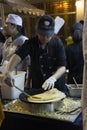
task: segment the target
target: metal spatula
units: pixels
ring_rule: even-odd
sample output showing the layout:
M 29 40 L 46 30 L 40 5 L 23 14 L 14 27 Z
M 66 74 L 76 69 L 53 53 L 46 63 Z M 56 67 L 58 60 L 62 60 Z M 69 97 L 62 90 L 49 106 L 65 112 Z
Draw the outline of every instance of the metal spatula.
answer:
M 4 80 L 5 84 L 6 84 L 10 87 L 14 87 L 24 94 L 29 97 L 30 95 L 24 91 L 20 89 L 20 88 L 15 85 L 15 83 L 14 79 L 12 79 L 8 77 Z

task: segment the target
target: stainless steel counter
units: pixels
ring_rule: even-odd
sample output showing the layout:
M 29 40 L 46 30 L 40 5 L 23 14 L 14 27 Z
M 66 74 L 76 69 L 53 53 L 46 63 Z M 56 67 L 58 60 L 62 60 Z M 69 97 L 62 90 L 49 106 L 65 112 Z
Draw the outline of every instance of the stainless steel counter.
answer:
M 67 115 L 67 113 L 58 113 L 57 111 L 48 113 L 32 113 L 25 109 L 24 105 L 18 100 L 20 99 L 9 102 L 9 106 L 7 102 L 6 104 L 3 110 L 4 110 L 5 114 L 5 120 L 3 122 L 2 126 L 0 130 L 4 130 L 7 129 L 5 130 L 14 129 L 18 129 L 22 128 L 26 129 L 31 127 L 32 128 L 36 128 L 40 129 L 44 128 L 48 129 L 47 128 L 53 129 L 51 128 L 56 129 L 63 130 L 65 129 L 70 130 L 68 129 L 74 130 L 72 129 L 77 130 L 82 130 L 81 113 L 80 109 L 78 109 L 79 111 L 77 112 L 77 116 L 76 118 L 74 113 L 73 115 L 72 113 Z M 73 119 L 75 120 L 71 120 L 70 117 L 71 117 L 70 115 L 72 114 Z M 17 108 L 18 106 L 19 103 L 19 109 Z M 15 102 L 16 104 L 14 107 Z M 79 119 L 80 117 L 80 121 Z

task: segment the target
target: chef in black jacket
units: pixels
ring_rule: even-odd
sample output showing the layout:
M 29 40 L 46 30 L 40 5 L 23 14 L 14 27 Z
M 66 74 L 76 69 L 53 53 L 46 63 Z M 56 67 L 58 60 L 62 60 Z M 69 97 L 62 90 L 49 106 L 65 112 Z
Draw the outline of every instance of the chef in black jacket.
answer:
M 43 15 L 45 16 L 41 16 L 36 27 L 36 36 L 26 41 L 24 44 L 11 58 L 4 76 L 4 80 L 6 78 L 9 73 L 9 71 L 12 71 L 15 66 L 29 54 L 31 58 L 31 64 L 32 82 L 32 88 L 41 88 L 41 87 L 45 90 L 50 89 L 54 87 L 58 88 L 58 90 L 59 90 L 66 93 L 67 89 L 65 85 L 65 81 L 66 63 L 66 59 L 65 50 L 62 41 L 59 39 L 54 37 L 54 32 L 55 22 L 53 18 L 49 15 Z

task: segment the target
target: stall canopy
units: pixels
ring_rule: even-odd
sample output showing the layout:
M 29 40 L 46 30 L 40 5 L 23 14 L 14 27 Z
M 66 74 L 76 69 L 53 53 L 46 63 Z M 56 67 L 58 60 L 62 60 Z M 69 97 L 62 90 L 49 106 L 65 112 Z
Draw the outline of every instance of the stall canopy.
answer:
M 30 1 L 24 0 L 0 0 L 0 26 L 3 26 L 4 25 L 5 17 L 7 14 L 12 12 L 17 13 L 21 13 L 23 15 L 24 14 L 25 16 L 25 14 L 33 16 L 41 16 L 45 14 L 45 11 L 37 8 L 33 5 L 28 2 Z
M 14 12 L 17 12 L 27 14 L 40 16 L 45 14 L 45 11 L 37 8 L 36 7 L 32 5 L 28 2 L 25 0 L 4 0 L 5 5 L 6 4 L 11 7 Z M 2 0 L 2 1 L 3 1 L 3 0 Z

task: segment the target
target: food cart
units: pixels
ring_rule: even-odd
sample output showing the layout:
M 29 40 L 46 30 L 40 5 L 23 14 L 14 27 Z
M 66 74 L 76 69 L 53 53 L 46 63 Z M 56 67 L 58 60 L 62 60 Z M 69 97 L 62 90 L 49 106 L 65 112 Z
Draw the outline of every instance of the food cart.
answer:
M 5 118 L 0 129 L 0 130 L 21 129 L 19 128 L 25 129 L 36 128 L 41 129 L 45 128 L 62 130 L 66 129 L 69 130 L 82 130 L 82 116 L 80 100 L 78 99 L 74 99 L 70 97 L 66 97 L 63 99 L 57 102 L 46 103 L 45 106 L 47 103 L 47 107 L 44 107 L 44 104 L 38 106 L 38 104 L 27 103 L 26 98 L 27 97 L 23 95 L 25 94 L 21 94 L 18 99 L 13 100 L 8 102 L 9 101 L 4 100 L 3 103 L 3 109 L 5 114 Z M 64 106 L 64 105 L 67 101 L 68 107 L 67 112 L 66 110 Z M 35 110 L 38 109 L 41 108 L 40 112 Z M 49 111 L 48 106 L 52 107 Z M 53 106 L 55 106 L 55 109 L 53 109 Z M 47 112 L 44 110 L 45 109 L 47 110 Z M 65 106 L 67 106 L 66 104 Z M 43 107 L 44 109 L 42 109 Z M 42 113 L 41 111 L 42 110 Z

